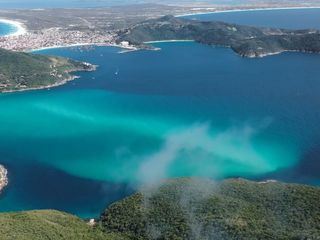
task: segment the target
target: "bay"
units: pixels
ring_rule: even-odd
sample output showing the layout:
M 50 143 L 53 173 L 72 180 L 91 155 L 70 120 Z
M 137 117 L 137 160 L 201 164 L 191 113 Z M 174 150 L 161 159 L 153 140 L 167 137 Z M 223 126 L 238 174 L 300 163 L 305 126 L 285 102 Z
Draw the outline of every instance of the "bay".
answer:
M 229 49 L 202 45 L 190 42 L 155 43 L 162 51 L 141 51 L 119 54 L 120 49 L 112 47 L 64 48 L 45 50 L 37 53 L 63 56 L 100 65 L 96 72 L 80 73 L 81 78 L 54 89 L 4 94 L 0 95 L 0 161 L 9 169 L 10 185 L 0 197 L 0 211 L 52 208 L 71 212 L 83 217 L 97 216 L 107 205 L 130 194 L 137 186 L 167 177 L 200 176 L 215 178 L 242 177 L 257 179 L 275 178 L 279 180 L 312 184 L 319 182 L 319 145 L 320 129 L 319 125 L 320 89 L 320 58 L 318 54 L 286 53 L 259 59 L 242 58 Z M 231 19 L 234 13 L 229 13 Z

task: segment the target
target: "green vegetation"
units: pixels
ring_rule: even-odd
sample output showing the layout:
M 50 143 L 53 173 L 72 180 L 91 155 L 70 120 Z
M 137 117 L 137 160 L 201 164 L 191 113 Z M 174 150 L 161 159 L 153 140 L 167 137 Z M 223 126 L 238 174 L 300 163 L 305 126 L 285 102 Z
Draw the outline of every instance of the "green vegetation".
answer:
M 45 210 L 41 211 L 35 211 L 12 213 L 8 213 L 0 214 L 0 240 L 43 240 L 47 239 L 54 240 L 123 240 L 127 239 L 118 234 L 105 234 L 97 227 L 92 227 L 82 220 L 74 216 L 61 212 L 50 210 Z
M 221 22 L 206 22 L 196 21 L 168 16 L 157 19 L 151 19 L 124 30 L 118 31 L 118 42 L 127 41 L 134 45 L 146 47 L 143 42 L 162 40 L 193 40 L 205 44 L 231 47 L 237 53 L 242 56 L 249 57 L 261 57 L 266 55 L 289 51 L 320 52 L 320 31 L 314 30 L 296 30 L 298 31 L 270 28 L 262 28 L 238 25 Z
M 308 186 L 273 182 L 259 183 L 243 180 L 228 180 L 217 184 L 209 180 L 189 179 L 178 179 L 169 181 L 157 187 L 143 191 L 110 206 L 101 217 L 101 223 L 104 229 L 110 232 L 129 234 L 130 239 L 230 239 L 291 239 L 320 239 L 320 189 Z
M 129 240 L 133 239 L 146 240 L 150 239 L 175 240 L 236 240 L 258 239 L 269 240 L 273 239 L 290 240 L 308 239 L 313 240 L 320 239 L 320 189 L 315 187 L 275 182 L 264 182 L 258 183 L 240 179 L 232 179 L 217 183 L 210 180 L 185 178 L 169 180 L 159 185 L 146 188 L 131 196 L 110 206 L 102 215 L 98 223 L 92 225 L 72 215 L 52 210 L 33 211 L 12 213 L 0 213 L 0 240 L 42 240 L 46 239 L 55 240 L 61 239 L 70 240 Z
M 30 89 L 42 88 L 64 84 L 67 81 L 74 79 L 75 77 L 69 74 L 72 72 L 79 71 L 90 71 L 95 69 L 95 67 L 89 64 L 75 61 L 60 57 L 46 56 L 28 53 L 13 52 L 2 49 L 0 49 L 0 92 L 9 91 L 14 91 Z

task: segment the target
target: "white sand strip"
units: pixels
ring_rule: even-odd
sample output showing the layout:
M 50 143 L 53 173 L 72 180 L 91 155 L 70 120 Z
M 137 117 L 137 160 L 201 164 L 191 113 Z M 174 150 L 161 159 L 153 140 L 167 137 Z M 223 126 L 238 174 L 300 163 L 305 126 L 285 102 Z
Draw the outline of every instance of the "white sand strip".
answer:
M 163 43 L 178 42 L 196 42 L 193 40 L 159 40 L 157 41 L 151 41 L 143 42 L 146 44 L 159 43 Z
M 90 43 L 75 43 L 75 44 L 59 45 L 51 46 L 47 47 L 43 47 L 29 50 L 28 52 L 34 52 L 46 50 L 62 48 L 80 47 L 83 46 L 92 46 L 90 45 L 94 46 L 98 44 Z
M 27 33 L 27 31 L 23 24 L 20 22 L 12 20 L 4 19 L 0 19 L 0 23 L 4 23 L 6 24 L 13 25 L 16 29 L 16 31 L 12 33 L 10 33 L 7 35 L 4 36 L 16 36 L 23 35 Z
M 226 13 L 239 12 L 243 12 L 260 11 L 264 11 L 283 10 L 291 10 L 316 9 L 320 9 L 320 6 L 315 6 L 313 7 L 282 7 L 276 8 L 278 7 L 270 8 L 260 8 L 244 9 L 240 9 L 224 10 L 220 10 L 204 12 L 199 11 L 199 12 L 190 13 L 178 15 L 174 16 L 176 17 L 180 17 L 193 16 L 210 14 L 219 13 Z M 205 8 L 204 9 L 205 11 Z

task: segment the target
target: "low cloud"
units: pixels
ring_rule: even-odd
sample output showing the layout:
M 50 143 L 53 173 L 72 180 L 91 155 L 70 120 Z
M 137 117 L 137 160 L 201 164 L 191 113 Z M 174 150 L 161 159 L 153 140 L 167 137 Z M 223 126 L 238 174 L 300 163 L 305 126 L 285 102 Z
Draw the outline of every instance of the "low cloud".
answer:
M 137 177 L 140 182 L 144 184 L 148 183 L 152 184 L 171 176 L 174 171 L 173 169 L 181 167 L 182 171 L 176 171 L 180 173 L 188 172 L 188 169 L 192 169 L 193 176 L 198 176 L 219 177 L 232 171 L 232 167 L 246 170 L 250 169 L 255 172 L 262 172 L 269 169 L 268 161 L 261 156 L 254 147 L 253 142 L 254 138 L 259 132 L 270 124 L 270 120 L 266 120 L 256 126 L 247 124 L 242 126 L 236 126 L 220 132 L 216 132 L 210 128 L 210 123 L 204 123 L 196 124 L 190 127 L 172 132 L 165 137 L 164 143 L 161 149 L 151 155 L 144 157 L 138 171 Z

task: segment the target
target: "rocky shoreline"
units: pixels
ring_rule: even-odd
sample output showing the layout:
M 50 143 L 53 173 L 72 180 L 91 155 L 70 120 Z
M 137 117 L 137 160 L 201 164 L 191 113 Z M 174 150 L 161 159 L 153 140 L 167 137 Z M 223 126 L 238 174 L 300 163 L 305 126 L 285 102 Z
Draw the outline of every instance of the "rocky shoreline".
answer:
M 8 184 L 8 172 L 6 168 L 2 165 L 0 165 L 0 193 Z
M 320 31 L 311 29 L 297 30 L 289 30 L 278 28 L 255 27 L 215 21 L 209 22 L 178 18 L 171 16 L 165 16 L 157 19 L 150 19 L 130 27 L 117 32 L 117 43 L 124 42 L 128 45 L 138 46 L 142 48 L 148 48 L 145 43 L 158 41 L 184 40 L 194 41 L 199 43 L 208 45 L 229 47 L 236 53 L 243 57 L 253 58 L 262 57 L 279 54 L 283 52 L 294 51 L 301 52 L 316 53 L 320 53 Z
M 45 84 L 37 86 L 24 86 L 19 88 L 7 89 L 0 90 L 0 93 L 7 93 L 18 92 L 35 90 L 48 89 L 55 87 L 57 87 L 79 78 L 79 76 L 73 74 L 73 73 L 80 72 L 87 72 L 94 71 L 96 70 L 98 66 L 85 62 L 81 62 L 70 60 L 74 65 L 75 66 L 71 68 L 66 70 L 62 73 L 59 73 L 55 71 L 57 70 L 51 72 L 50 76 L 47 77 L 53 76 L 57 79 L 55 81 L 49 84 Z

